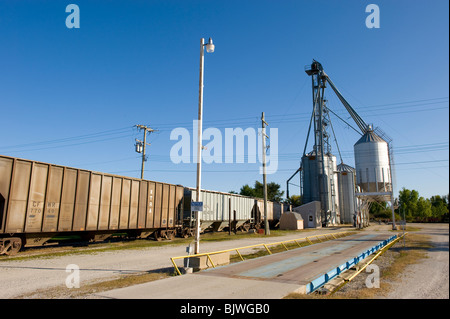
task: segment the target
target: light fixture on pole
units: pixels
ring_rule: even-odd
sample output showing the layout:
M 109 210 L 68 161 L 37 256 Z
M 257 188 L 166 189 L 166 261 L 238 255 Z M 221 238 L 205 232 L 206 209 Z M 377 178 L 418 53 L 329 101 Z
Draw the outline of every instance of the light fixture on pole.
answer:
M 201 155 L 202 145 L 202 126 L 203 98 L 203 94 L 204 54 L 204 50 L 206 46 L 206 52 L 210 53 L 214 52 L 215 46 L 211 38 L 209 38 L 208 44 L 205 44 L 205 39 L 201 37 L 200 54 L 200 66 L 199 89 L 198 121 L 197 158 L 197 178 L 196 197 L 196 201 L 199 202 L 201 201 L 201 165 L 202 159 Z M 200 237 L 200 222 L 201 214 L 198 210 L 196 213 L 195 232 L 195 242 L 194 253 L 196 254 L 200 253 L 199 247 Z

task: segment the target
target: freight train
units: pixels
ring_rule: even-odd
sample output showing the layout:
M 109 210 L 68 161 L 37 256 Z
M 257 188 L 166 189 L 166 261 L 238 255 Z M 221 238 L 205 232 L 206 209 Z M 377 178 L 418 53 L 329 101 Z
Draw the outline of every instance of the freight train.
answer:
M 152 236 L 157 240 L 172 239 L 176 236 L 188 237 L 194 234 L 195 216 L 191 211 L 190 202 L 195 198 L 196 190 L 184 186 L 103 173 L 6 156 L 0 156 L 0 254 L 14 255 L 23 247 L 42 246 L 56 236 L 67 235 L 76 235 L 87 241 L 102 241 L 115 234 L 120 233 L 131 238 L 145 238 Z M 210 230 L 220 231 L 227 227 L 245 230 L 252 228 L 258 229 L 263 225 L 264 217 L 262 213 L 263 201 L 256 198 L 214 191 L 202 190 L 203 211 L 201 217 L 201 231 Z M 269 201 L 267 218 L 272 226 L 277 223 L 283 210 L 282 204 Z

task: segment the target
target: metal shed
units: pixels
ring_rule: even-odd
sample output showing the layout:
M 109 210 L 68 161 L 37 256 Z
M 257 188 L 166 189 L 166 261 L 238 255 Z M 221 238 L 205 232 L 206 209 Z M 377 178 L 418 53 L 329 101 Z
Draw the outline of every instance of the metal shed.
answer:
M 293 212 L 286 212 L 281 215 L 280 222 L 280 229 L 283 230 L 299 230 L 304 228 L 304 222 L 302 217 L 299 213 Z

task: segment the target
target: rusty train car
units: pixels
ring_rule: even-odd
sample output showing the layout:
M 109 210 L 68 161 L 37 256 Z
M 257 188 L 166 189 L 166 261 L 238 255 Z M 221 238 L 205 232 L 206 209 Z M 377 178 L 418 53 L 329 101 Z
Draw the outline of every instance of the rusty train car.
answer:
M 135 238 L 173 239 L 176 235 L 186 237 L 194 234 L 195 215 L 190 212 L 190 203 L 196 190 L 184 186 L 109 174 L 0 155 L 0 254 L 15 254 L 23 247 L 41 246 L 57 236 L 75 235 L 85 241 L 102 241 L 115 234 Z M 202 190 L 204 206 L 207 208 L 202 216 L 201 231 L 208 229 L 219 231 L 227 226 L 247 230 L 251 228 L 260 228 L 263 222 L 262 213 L 262 200 L 234 194 Z M 280 204 L 268 201 L 268 219 L 271 225 L 276 224 L 283 210 Z M 234 215 L 231 221 L 231 211 Z
M 23 247 L 40 246 L 58 234 L 76 234 L 87 240 L 103 240 L 115 233 L 125 233 L 132 237 L 144 238 L 153 235 L 157 240 L 163 237 L 174 238 L 179 217 L 182 212 L 183 186 L 113 175 L 10 157 L 0 156 L 0 254 L 13 254 Z

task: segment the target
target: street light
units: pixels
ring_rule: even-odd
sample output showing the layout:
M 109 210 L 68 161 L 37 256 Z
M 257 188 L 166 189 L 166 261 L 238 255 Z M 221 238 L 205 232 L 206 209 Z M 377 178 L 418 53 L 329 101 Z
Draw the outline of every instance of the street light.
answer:
M 203 99 L 203 94 L 204 54 L 204 49 L 206 46 L 206 51 L 210 53 L 214 52 L 215 46 L 211 38 L 209 38 L 208 44 L 205 44 L 205 39 L 201 37 L 200 50 L 200 66 L 199 89 L 198 121 L 197 160 L 197 178 L 196 197 L 196 201 L 199 202 L 201 201 L 200 191 L 201 189 L 201 165 L 202 159 L 201 155 L 202 145 L 202 121 Z M 195 242 L 194 253 L 197 254 L 199 253 L 200 232 L 200 212 L 198 211 L 196 212 L 195 235 Z
M 210 37 L 209 40 L 207 44 L 205 45 L 206 47 L 206 51 L 209 53 L 213 53 L 215 48 L 215 44 L 214 46 L 212 39 Z

